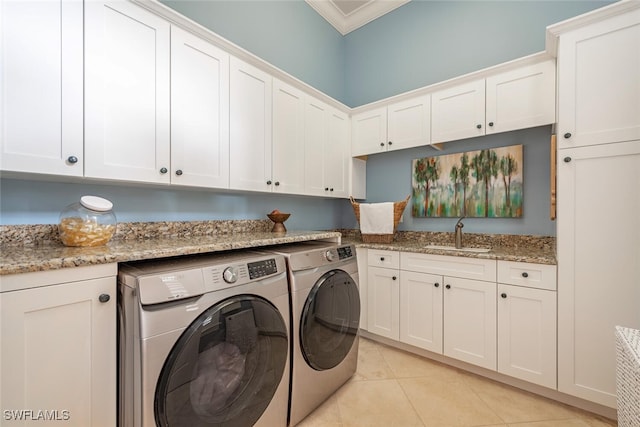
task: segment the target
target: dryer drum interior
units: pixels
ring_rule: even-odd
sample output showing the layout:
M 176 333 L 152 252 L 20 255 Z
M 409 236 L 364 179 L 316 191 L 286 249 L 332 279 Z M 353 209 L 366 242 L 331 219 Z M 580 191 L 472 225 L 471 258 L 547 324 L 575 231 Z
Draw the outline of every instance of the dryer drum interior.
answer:
M 324 274 L 315 284 L 311 290 L 303 308 L 300 324 L 300 336 L 301 350 L 305 359 L 310 366 L 316 370 L 326 370 L 337 366 L 348 354 L 357 336 L 360 314 L 360 303 L 358 287 L 349 274 L 342 270 L 336 269 Z
M 163 426 L 252 426 L 261 416 L 271 401 L 282 378 L 288 355 L 288 341 L 286 325 L 279 311 L 268 300 L 252 295 L 239 295 L 221 301 L 205 311 L 187 328 L 175 344 L 163 366 L 156 389 L 154 408 L 157 425 Z

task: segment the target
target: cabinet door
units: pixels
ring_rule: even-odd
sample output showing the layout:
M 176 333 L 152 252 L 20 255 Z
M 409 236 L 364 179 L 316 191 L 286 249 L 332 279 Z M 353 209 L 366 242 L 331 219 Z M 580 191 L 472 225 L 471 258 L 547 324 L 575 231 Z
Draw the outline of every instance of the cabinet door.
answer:
M 303 194 L 305 186 L 305 142 L 304 138 L 305 130 L 305 98 L 302 92 L 274 78 L 273 85 L 273 133 L 272 158 L 273 191 L 281 193 Z M 316 162 L 315 167 L 320 169 L 321 165 Z
M 565 148 L 634 140 L 640 139 L 640 54 L 640 10 L 635 10 L 561 35 L 559 40 L 558 55 L 558 120 L 559 148 Z
M 555 122 L 555 61 L 550 60 L 520 68 L 486 78 L 486 134 L 496 133 L 550 124 Z
M 325 188 L 329 188 L 329 194 L 334 197 L 347 197 L 349 190 L 349 163 L 350 159 L 349 132 L 349 121 L 347 115 L 330 107 L 328 110 L 328 136 L 324 152 L 324 162 Z
M 57 410 L 59 419 L 68 419 L 75 426 L 115 426 L 117 413 L 116 402 L 116 277 L 104 278 L 36 288 L 0 294 L 0 318 L 2 345 L 0 350 L 1 408 L 9 409 Z M 102 303 L 98 299 L 101 294 L 110 295 L 108 302 Z
M 0 170 L 79 176 L 83 175 L 83 28 L 83 2 L 59 0 L 55 1 L 0 1 L 0 44 L 2 48 L 0 66 L 0 93 L 2 100 L 0 107 Z
M 388 150 L 393 150 L 421 146 L 430 144 L 431 140 L 431 98 L 429 94 L 412 99 L 387 106 L 388 146 Z
M 235 189 L 271 192 L 273 187 L 272 167 L 272 77 L 266 73 L 232 56 L 230 62 L 230 188 Z
M 616 406 L 616 358 L 614 329 L 616 324 L 640 330 L 640 280 L 640 190 L 640 140 L 622 143 L 609 144 L 573 149 L 559 150 L 557 238 L 558 266 L 558 387 L 559 391 L 611 407 Z
M 432 93 L 432 121 L 431 125 L 432 133 L 432 143 L 436 143 L 484 135 L 485 111 L 485 80 L 482 79 Z
M 326 144 L 328 136 L 328 105 L 308 96 L 305 105 L 305 133 L 304 137 L 305 145 L 305 192 L 308 194 L 321 196 L 327 194 L 328 189 L 325 185 L 325 169 L 323 164 L 325 156 Z
M 368 313 L 367 318 L 368 325 L 367 330 L 372 333 L 395 340 L 399 340 L 399 272 L 398 270 L 375 267 L 368 267 L 367 276 L 367 297 L 368 301 L 367 306 Z
M 420 273 L 402 271 L 400 283 L 400 341 L 418 347 L 437 353 L 442 354 L 443 314 L 443 303 L 442 298 L 443 280 L 442 276 Z
M 498 371 L 502 373 L 540 385 L 554 389 L 556 388 L 556 295 L 554 291 L 535 289 L 510 285 L 498 284 Z
M 85 175 L 94 178 L 169 183 L 170 153 L 170 84 L 169 73 L 170 26 L 167 21 L 129 2 L 116 2 L 90 1 L 85 4 Z
M 207 42 L 177 27 L 171 27 L 171 184 L 223 188 L 228 188 L 229 182 L 229 55 Z
M 445 277 L 444 304 L 444 355 L 496 371 L 496 283 L 457 278 Z
M 352 118 L 352 156 L 359 156 L 383 152 L 387 150 L 387 108 L 384 107 L 353 115 Z

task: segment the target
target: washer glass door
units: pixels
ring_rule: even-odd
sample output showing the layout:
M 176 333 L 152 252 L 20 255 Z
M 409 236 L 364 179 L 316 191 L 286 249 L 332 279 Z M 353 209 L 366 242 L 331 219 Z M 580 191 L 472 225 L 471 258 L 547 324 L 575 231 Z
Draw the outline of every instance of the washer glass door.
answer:
M 300 324 L 300 341 L 302 354 L 309 365 L 316 370 L 323 370 L 330 369 L 338 365 L 348 354 L 357 336 L 360 314 L 360 304 L 359 293 L 357 285 L 351 276 L 343 270 L 336 269 L 323 274 L 310 291 L 303 309 Z
M 282 378 L 288 357 L 288 341 L 286 325 L 279 311 L 265 299 L 251 295 L 238 295 L 222 301 L 203 312 L 181 335 L 165 362 L 156 388 L 154 409 L 157 425 L 162 426 L 252 426 L 261 416 L 271 401 Z

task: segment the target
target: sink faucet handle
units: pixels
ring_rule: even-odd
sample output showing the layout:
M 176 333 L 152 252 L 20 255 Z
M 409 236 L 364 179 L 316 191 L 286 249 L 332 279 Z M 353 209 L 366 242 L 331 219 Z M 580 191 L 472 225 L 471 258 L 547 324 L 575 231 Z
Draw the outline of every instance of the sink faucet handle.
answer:
M 459 218 L 455 226 L 456 228 L 456 229 L 464 227 L 464 223 L 463 225 L 462 220 L 467 216 L 461 216 L 463 217 Z

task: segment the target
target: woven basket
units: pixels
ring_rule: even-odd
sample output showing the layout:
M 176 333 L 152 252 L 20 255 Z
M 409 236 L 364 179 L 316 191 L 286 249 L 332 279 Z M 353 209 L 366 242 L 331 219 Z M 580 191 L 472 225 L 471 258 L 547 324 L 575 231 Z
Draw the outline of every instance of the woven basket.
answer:
M 410 195 L 403 201 L 394 202 L 394 222 L 393 233 L 389 234 L 361 234 L 364 243 L 389 243 L 393 242 L 396 230 L 405 208 L 410 199 Z M 358 223 L 360 223 L 360 203 L 356 202 L 351 196 L 350 201 L 354 211 Z

